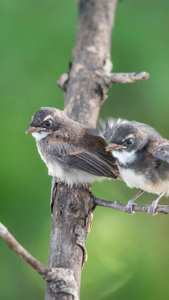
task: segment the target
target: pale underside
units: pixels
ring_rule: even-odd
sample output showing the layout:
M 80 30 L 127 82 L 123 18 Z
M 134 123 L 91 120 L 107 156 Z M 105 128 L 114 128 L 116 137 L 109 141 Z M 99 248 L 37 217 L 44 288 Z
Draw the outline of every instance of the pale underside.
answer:
M 78 185 L 79 184 L 86 185 L 91 182 L 96 181 L 100 181 L 105 180 L 105 177 L 101 177 L 94 175 L 88 173 L 81 170 L 80 171 L 72 168 L 71 171 L 72 172 L 65 171 L 58 163 L 54 163 L 49 161 L 47 161 L 45 162 L 48 168 L 48 174 L 53 177 L 57 177 L 57 178 L 59 181 L 67 183 L 70 187 L 71 186 L 74 184 Z
M 100 181 L 107 179 L 103 177 L 94 175 L 83 171 L 84 170 L 80 170 L 73 168 L 64 170 L 62 166 L 56 161 L 52 161 L 49 159 L 45 159 L 41 152 L 41 151 L 37 144 L 38 150 L 38 151 L 42 159 L 45 163 L 48 169 L 48 174 L 53 177 L 56 177 L 58 181 L 64 182 L 68 184 L 70 186 L 82 184 L 82 185 L 86 185 L 89 183 L 96 181 Z M 39 141 L 47 136 L 51 132 L 33 132 L 32 135 L 36 140 L 37 141 Z M 108 179 L 110 179 L 110 178 L 106 178 Z
M 117 158 L 120 175 L 123 181 L 131 188 L 138 188 L 150 193 L 154 193 L 159 195 L 160 193 L 164 192 L 168 197 L 169 193 L 169 184 L 168 180 L 162 180 L 159 178 L 158 182 L 154 183 L 146 178 L 144 174 L 140 174 L 136 173 L 134 169 L 132 169 L 131 165 L 130 168 L 124 166 L 128 165 L 126 164 L 132 164 L 137 158 L 137 154 L 133 151 L 129 152 L 125 151 L 118 152 L 120 151 L 113 150 L 112 152 L 113 156 Z

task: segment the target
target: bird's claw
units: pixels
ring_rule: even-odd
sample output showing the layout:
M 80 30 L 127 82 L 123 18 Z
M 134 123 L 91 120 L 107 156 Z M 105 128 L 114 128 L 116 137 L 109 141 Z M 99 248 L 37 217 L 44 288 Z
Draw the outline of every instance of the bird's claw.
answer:
M 133 210 L 133 205 L 136 205 L 134 201 L 132 200 L 133 199 L 129 200 L 125 208 L 125 211 L 129 214 L 133 214 L 136 212 L 134 211 Z
M 154 216 L 158 214 L 158 212 L 156 212 L 157 202 L 158 201 L 154 200 L 151 205 L 150 205 L 148 209 L 148 213 L 152 213 L 153 217 Z

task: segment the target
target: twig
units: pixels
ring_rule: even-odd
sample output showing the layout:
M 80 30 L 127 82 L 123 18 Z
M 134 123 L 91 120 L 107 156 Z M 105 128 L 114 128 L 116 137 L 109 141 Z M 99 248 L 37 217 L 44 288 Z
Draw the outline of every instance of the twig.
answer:
M 0 222 L 0 235 L 6 242 L 11 249 L 16 253 L 32 267 L 41 275 L 43 276 L 43 278 L 47 283 L 47 291 L 52 295 L 53 299 L 58 299 L 57 296 L 61 292 L 65 294 L 70 295 L 72 299 L 77 300 L 79 299 L 78 294 L 78 289 L 76 281 L 74 276 L 74 272 L 70 269 L 66 268 L 49 268 L 42 264 L 36 259 L 24 248 L 21 245 L 13 236 L 4 225 Z
M 109 201 L 94 197 L 94 200 L 93 198 L 95 205 L 96 205 L 105 207 L 120 210 L 126 212 L 126 205 L 121 203 L 117 201 Z M 149 205 L 135 205 L 132 207 L 133 211 L 146 212 L 148 212 Z M 156 207 L 156 212 L 160 213 L 167 214 L 169 213 L 169 206 L 167 205 L 161 205 Z
M 138 81 L 145 80 L 149 78 L 149 74 L 146 72 L 137 72 L 133 73 L 113 73 L 109 75 L 105 76 L 104 77 L 104 78 L 106 85 L 110 87 L 113 83 L 122 83 L 124 84 L 129 83 L 133 83 Z
M 57 81 L 57 84 L 59 88 L 65 92 L 66 92 L 67 86 L 66 88 L 66 83 L 68 83 L 69 77 L 69 73 L 65 73 L 61 75 Z
M 8 230 L 1 222 L 0 225 L 0 235 L 6 242 L 11 249 L 15 252 L 30 265 L 31 265 L 39 274 L 44 275 L 50 270 L 47 267 L 42 264 L 37 260 L 24 248 L 20 245 L 20 244 L 13 236 Z

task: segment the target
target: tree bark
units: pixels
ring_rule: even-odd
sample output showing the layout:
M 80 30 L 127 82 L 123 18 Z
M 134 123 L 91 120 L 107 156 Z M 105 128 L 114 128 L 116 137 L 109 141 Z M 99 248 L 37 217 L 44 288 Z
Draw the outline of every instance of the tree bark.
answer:
M 65 108 L 65 111 L 69 117 L 81 123 L 87 127 L 95 127 L 102 102 L 103 102 L 107 89 L 102 74 L 108 73 L 109 74 L 112 68 L 112 65 L 110 57 L 111 33 L 114 17 L 115 9 L 117 1 L 115 0 L 81 0 L 79 6 L 79 19 L 77 33 L 76 45 L 73 52 L 74 56 L 74 59 L 69 76 L 69 82 L 67 88 Z
M 79 5 L 79 13 L 76 43 L 73 53 L 74 59 L 65 86 L 65 111 L 68 116 L 74 120 L 78 121 L 86 127 L 95 128 L 101 105 L 106 97 L 107 86 L 102 75 L 110 73 L 112 66 L 110 56 L 111 33 L 117 0 L 80 0 Z M 62 183 L 58 183 L 57 179 L 53 179 L 52 190 L 52 202 L 53 210 L 50 243 L 49 267 L 54 268 L 64 268 L 69 269 L 73 272 L 75 280 L 75 287 L 77 283 L 77 294 L 80 295 L 81 270 L 85 260 L 86 252 L 85 247 L 88 229 L 91 222 L 91 214 L 94 208 L 94 203 L 90 191 L 91 186 L 85 187 L 81 186 L 75 187 L 68 187 Z M 46 299 L 76 299 L 76 295 L 72 293 L 71 287 L 64 288 L 66 284 L 63 279 L 56 282 L 47 282 Z

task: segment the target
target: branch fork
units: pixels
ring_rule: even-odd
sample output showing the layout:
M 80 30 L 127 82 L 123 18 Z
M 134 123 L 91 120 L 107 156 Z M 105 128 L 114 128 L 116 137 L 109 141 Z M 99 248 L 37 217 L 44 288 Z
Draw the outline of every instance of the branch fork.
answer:
M 149 73 L 143 71 L 143 72 L 124 73 L 111 73 L 109 74 L 102 71 L 99 71 L 97 69 L 94 73 L 103 79 L 107 87 L 109 88 L 115 83 L 124 83 L 122 84 L 130 83 L 139 82 L 137 81 L 147 80 L 149 77 Z M 69 73 L 63 73 L 65 74 L 61 75 L 57 82 L 58 87 L 63 91 L 66 92 L 69 79 Z

